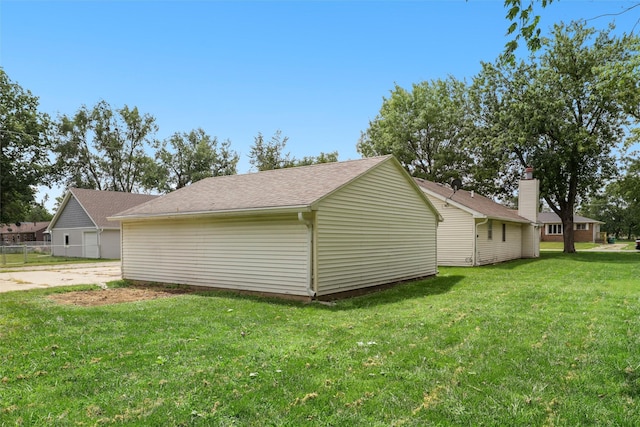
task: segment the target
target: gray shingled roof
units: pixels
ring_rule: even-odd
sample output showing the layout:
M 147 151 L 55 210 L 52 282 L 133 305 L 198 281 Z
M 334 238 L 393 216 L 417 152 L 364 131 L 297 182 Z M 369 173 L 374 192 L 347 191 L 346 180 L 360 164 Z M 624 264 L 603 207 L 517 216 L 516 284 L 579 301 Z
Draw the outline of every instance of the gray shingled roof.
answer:
M 123 192 L 92 190 L 88 189 L 70 188 L 69 191 L 77 200 L 98 228 L 119 228 L 119 223 L 116 221 L 111 221 L 107 219 L 117 213 L 145 203 L 151 200 L 157 199 L 160 196 L 154 195 L 138 194 Z M 55 217 L 50 227 L 51 227 L 56 219 Z
M 207 178 L 170 193 L 143 205 L 119 213 L 113 218 L 123 218 L 172 215 L 268 210 L 281 208 L 301 208 L 308 207 L 383 162 L 393 160 L 392 156 L 381 156 L 363 159 L 265 171 L 254 173 Z
M 540 212 L 538 218 L 541 223 L 545 224 L 552 223 L 550 224 L 557 223 L 562 223 L 560 217 L 554 212 Z M 604 222 L 574 214 L 574 223 L 595 223 L 604 224 Z
M 476 193 L 473 194 L 469 191 L 460 189 L 455 192 L 448 186 L 418 178 L 414 179 L 423 190 L 437 197 L 450 200 L 460 205 L 465 207 L 474 213 L 488 218 L 523 223 L 530 223 L 531 221 L 518 215 L 516 211 L 508 208 L 488 198 Z

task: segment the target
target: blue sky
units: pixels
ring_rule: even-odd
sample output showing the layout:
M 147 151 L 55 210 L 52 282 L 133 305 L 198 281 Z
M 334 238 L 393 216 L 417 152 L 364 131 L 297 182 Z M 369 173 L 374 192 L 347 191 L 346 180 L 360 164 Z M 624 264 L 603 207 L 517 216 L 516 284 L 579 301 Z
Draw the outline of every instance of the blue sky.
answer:
M 336 1 L 64 1 L 0 0 L 0 65 L 12 80 L 39 97 L 41 110 L 53 116 L 74 114 L 82 105 L 92 106 L 104 99 L 114 108 L 137 106 L 141 112 L 154 115 L 160 128 L 157 139 L 199 128 L 221 140 L 230 139 L 232 148 L 240 154 L 239 173 L 250 172 L 249 149 L 259 131 L 268 139 L 278 130 L 290 139 L 286 148 L 295 158 L 338 150 L 340 160 L 360 158 L 355 144 L 396 84 L 408 88 L 414 83 L 451 76 L 468 80 L 480 70 L 480 61 L 493 62 L 505 47 L 507 23 L 502 0 Z M 619 31 L 632 32 L 640 15 L 639 9 L 617 16 L 595 17 L 618 13 L 636 3 L 632 1 L 557 0 L 544 9 L 539 8 L 543 32 L 556 22 L 595 18 L 589 24 L 602 28 L 615 19 Z M 60 194 L 60 189 L 51 190 L 51 200 Z

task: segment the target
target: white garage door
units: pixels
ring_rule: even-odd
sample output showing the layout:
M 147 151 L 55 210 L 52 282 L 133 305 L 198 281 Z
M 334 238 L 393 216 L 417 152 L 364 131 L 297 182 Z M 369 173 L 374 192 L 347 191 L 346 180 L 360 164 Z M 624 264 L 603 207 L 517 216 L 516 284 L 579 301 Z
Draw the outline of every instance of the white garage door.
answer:
M 83 237 L 84 258 L 98 258 L 99 256 L 98 243 L 98 239 L 97 232 L 84 232 Z

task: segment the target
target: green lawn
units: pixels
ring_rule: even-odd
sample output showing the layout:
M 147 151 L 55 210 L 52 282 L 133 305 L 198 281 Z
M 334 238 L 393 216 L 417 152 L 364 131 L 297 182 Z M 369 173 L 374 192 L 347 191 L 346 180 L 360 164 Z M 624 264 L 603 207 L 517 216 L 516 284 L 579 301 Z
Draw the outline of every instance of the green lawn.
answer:
M 563 250 L 564 246 L 563 242 L 540 242 L 540 250 Z M 597 243 L 583 242 L 575 242 L 574 245 L 577 250 L 582 250 L 591 249 L 602 245 Z
M 540 242 L 540 250 L 544 251 L 547 250 L 563 250 L 564 246 L 563 242 Z M 585 250 L 595 248 L 603 245 L 599 243 L 581 242 L 576 242 L 574 244 L 577 251 Z M 636 245 L 635 240 L 631 241 L 627 240 L 617 240 L 616 243 L 621 244 L 627 244 L 620 249 L 627 251 L 634 251 Z
M 94 259 L 69 257 L 53 256 L 45 254 L 33 252 L 27 253 L 26 263 L 24 254 L 0 254 L 0 269 L 9 269 L 13 267 L 25 267 L 29 265 L 67 264 L 72 263 L 90 263 L 116 261 L 112 259 Z
M 571 255 L 549 252 L 537 260 L 525 260 L 478 268 L 442 268 L 437 278 L 406 284 L 374 294 L 337 302 L 334 306 L 288 302 L 210 292 L 149 301 L 94 307 L 62 306 L 46 298 L 48 294 L 72 290 L 60 288 L 0 294 L 0 425 L 38 426 L 113 425 L 166 426 L 414 426 L 437 425 L 464 426 L 640 426 L 640 253 L 579 253 Z

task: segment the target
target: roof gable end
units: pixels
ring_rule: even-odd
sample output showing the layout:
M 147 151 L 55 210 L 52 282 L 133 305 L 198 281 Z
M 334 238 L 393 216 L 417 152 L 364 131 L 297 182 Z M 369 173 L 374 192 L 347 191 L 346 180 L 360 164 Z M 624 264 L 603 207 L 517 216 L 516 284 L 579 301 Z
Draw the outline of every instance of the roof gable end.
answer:
M 121 192 L 74 188 L 70 188 L 67 192 L 57 212 L 49 225 L 48 230 L 53 229 L 62 214 L 69 203 L 71 199 L 75 199 L 84 212 L 96 228 L 116 229 L 119 228 L 119 223 L 107 219 L 116 213 L 145 203 L 159 197 L 156 195 L 150 195 Z

